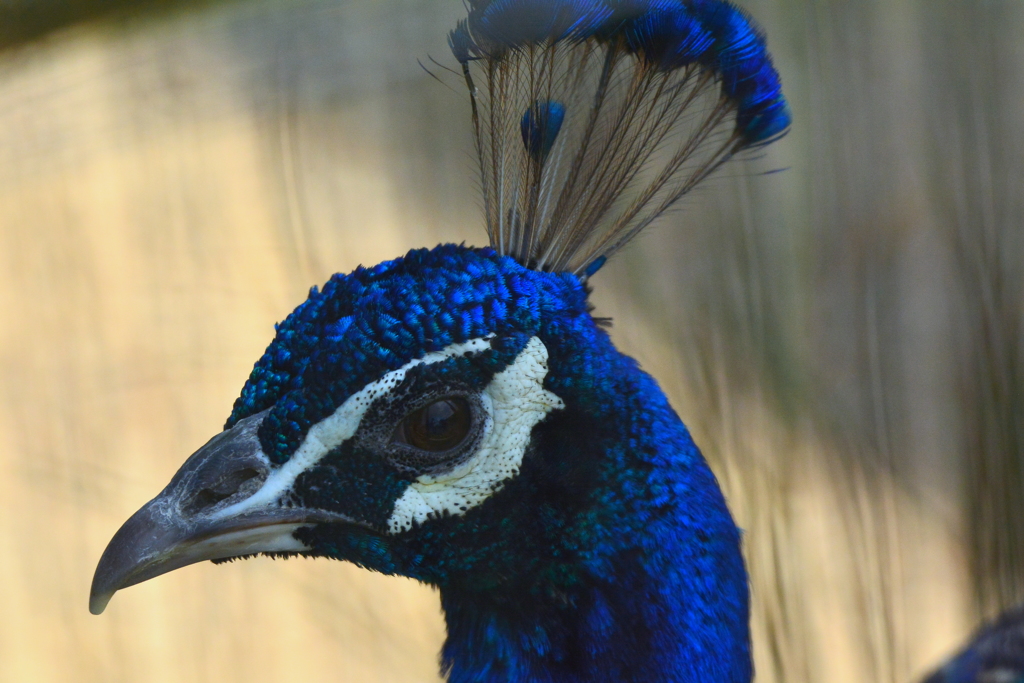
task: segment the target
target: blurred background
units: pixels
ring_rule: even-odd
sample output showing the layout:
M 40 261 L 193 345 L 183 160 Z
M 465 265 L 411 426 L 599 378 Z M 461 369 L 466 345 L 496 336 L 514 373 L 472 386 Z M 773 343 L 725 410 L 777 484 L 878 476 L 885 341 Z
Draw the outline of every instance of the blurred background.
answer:
M 444 35 L 464 10 L 457 0 L 251 0 L 217 1 L 8 0 L 0 5 L 0 588 L 0 681 L 433 682 L 444 629 L 437 595 L 428 588 L 328 561 L 268 560 L 193 566 L 119 593 L 102 618 L 88 615 L 87 596 L 94 565 L 117 526 L 161 489 L 188 455 L 216 432 L 278 321 L 329 275 L 444 241 L 485 242 L 472 174 L 466 98 L 457 79 L 448 88 L 423 72 L 416 59 L 449 61 Z M 747 0 L 743 3 L 765 27 L 795 115 L 792 133 L 759 156 L 728 166 L 595 279 L 597 313 L 614 317 L 613 339 L 658 378 L 711 461 L 742 527 L 752 576 L 757 680 L 776 683 L 913 682 L 953 651 L 979 621 L 1024 598 L 1024 224 L 1024 2 Z

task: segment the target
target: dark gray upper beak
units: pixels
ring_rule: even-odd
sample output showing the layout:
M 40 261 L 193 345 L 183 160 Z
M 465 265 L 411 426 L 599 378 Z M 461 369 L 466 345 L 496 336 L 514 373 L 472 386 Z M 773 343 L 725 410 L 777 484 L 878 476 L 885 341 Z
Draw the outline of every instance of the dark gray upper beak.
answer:
M 116 591 L 190 564 L 205 560 L 220 559 L 261 552 L 298 552 L 308 549 L 292 535 L 295 529 L 315 523 L 349 521 L 336 514 L 299 508 L 285 508 L 273 503 L 250 507 L 235 515 L 230 509 L 259 491 L 271 473 L 271 466 L 260 447 L 257 431 L 266 413 L 260 413 L 239 422 L 232 428 L 216 436 L 189 458 L 161 493 L 132 516 L 115 534 L 100 559 L 93 580 L 90 598 L 90 612 L 100 615 Z

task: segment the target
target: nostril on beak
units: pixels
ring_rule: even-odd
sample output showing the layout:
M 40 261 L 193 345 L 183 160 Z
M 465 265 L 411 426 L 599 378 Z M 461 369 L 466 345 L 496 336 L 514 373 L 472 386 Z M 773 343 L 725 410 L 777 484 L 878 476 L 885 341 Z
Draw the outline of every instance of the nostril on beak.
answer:
M 262 452 L 258 436 L 258 429 L 267 411 L 240 421 L 230 429 L 218 434 L 193 454 L 179 470 L 159 497 L 178 514 L 191 518 L 204 515 L 251 496 L 263 485 L 270 473 L 270 464 Z
M 220 473 L 216 480 L 201 488 L 189 499 L 180 508 L 185 515 L 194 516 L 206 512 L 223 501 L 236 496 L 240 498 L 248 497 L 257 490 L 265 478 L 264 473 L 260 470 L 250 467 L 244 467 L 237 469 Z

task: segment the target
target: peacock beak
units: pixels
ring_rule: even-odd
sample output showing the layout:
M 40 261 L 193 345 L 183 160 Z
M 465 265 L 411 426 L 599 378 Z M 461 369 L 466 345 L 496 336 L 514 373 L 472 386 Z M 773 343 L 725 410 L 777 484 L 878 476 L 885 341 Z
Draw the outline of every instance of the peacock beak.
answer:
M 93 579 L 90 598 L 90 613 L 101 614 L 116 591 L 193 563 L 265 552 L 301 552 L 309 549 L 292 535 L 297 529 L 322 522 L 335 523 L 352 521 L 335 513 L 279 505 L 277 499 L 251 504 L 266 482 L 272 470 L 271 464 L 261 450 L 257 430 L 265 415 L 261 413 L 239 422 L 231 429 L 219 434 L 189 458 L 162 492 L 128 519 L 110 541 L 99 562 Z

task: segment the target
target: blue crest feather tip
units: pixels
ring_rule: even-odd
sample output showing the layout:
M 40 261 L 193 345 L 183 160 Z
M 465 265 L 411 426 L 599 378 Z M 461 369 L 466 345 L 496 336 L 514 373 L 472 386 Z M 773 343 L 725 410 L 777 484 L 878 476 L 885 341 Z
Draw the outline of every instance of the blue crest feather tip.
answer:
M 530 106 L 523 115 L 521 122 L 521 132 L 526 149 L 533 160 L 539 164 L 543 163 L 555 142 L 564 120 L 566 111 L 563 104 L 553 101 L 537 102 Z

